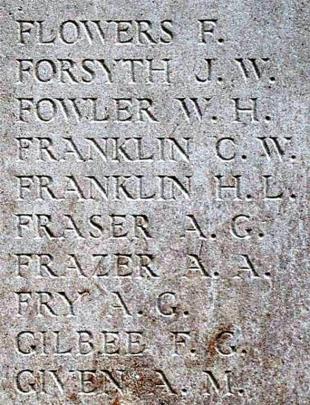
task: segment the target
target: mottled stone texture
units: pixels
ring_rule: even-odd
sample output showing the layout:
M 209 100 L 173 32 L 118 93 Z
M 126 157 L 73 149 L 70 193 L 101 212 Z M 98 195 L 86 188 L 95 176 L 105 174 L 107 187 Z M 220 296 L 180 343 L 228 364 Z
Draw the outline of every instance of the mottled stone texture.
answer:
M 309 323 L 306 209 L 307 140 L 306 97 L 308 91 L 306 34 L 309 22 L 304 0 L 140 1 L 15 1 L 1 0 L 1 141 L 0 308 L 1 404 L 206 404 L 243 404 L 268 405 L 309 404 Z

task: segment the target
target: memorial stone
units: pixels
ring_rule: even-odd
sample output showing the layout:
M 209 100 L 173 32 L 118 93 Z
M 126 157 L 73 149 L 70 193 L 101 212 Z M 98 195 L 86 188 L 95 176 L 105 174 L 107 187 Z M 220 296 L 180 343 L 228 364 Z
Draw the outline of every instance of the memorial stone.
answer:
M 270 405 L 309 404 L 309 296 L 307 214 L 307 175 L 309 152 L 307 119 L 309 12 L 306 1 L 248 0 L 141 0 L 30 1 L 1 0 L 1 71 L 0 292 L 0 404 L 171 405 Z

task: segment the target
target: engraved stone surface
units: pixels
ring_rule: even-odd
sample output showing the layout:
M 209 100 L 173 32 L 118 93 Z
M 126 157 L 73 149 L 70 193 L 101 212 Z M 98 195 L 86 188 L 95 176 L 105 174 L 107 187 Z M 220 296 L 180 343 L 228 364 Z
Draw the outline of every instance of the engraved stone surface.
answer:
M 306 2 L 287 0 L 186 1 L 144 0 L 30 1 L 1 0 L 1 92 L 0 273 L 1 353 L 0 404 L 159 404 L 245 404 L 266 405 L 309 404 L 309 296 L 307 267 L 306 180 L 309 154 L 306 97 L 309 92 L 307 33 L 309 22 Z

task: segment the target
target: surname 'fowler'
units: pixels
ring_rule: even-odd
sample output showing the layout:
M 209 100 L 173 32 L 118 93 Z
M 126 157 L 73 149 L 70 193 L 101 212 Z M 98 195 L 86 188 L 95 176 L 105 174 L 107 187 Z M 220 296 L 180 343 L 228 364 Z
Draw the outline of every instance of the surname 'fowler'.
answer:
M 113 98 L 106 100 L 97 96 L 72 98 L 68 97 L 46 97 L 35 99 L 32 97 L 25 97 L 17 98 L 17 109 L 18 121 L 23 122 L 30 122 L 34 120 L 44 123 L 55 122 L 58 120 L 81 122 L 86 120 L 90 122 L 100 123 L 109 121 L 116 122 L 158 122 L 152 99 L 143 97 L 139 98 L 128 97 L 124 98 Z

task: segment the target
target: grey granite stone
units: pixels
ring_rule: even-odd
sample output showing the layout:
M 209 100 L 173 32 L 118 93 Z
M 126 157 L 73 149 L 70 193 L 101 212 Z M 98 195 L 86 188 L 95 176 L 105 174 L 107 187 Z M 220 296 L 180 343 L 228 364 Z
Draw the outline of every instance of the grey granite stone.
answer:
M 309 22 L 306 2 L 289 0 L 155 1 L 33 1 L 1 0 L 1 136 L 0 311 L 1 404 L 185 404 L 245 404 L 266 405 L 309 404 L 309 281 L 307 265 L 307 207 L 306 180 L 309 154 L 306 98 L 309 94 L 307 33 Z

